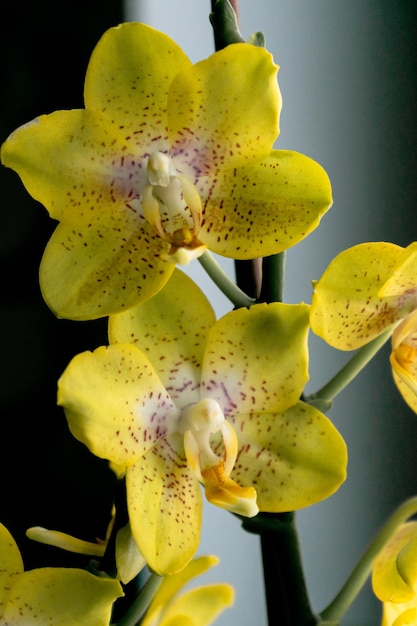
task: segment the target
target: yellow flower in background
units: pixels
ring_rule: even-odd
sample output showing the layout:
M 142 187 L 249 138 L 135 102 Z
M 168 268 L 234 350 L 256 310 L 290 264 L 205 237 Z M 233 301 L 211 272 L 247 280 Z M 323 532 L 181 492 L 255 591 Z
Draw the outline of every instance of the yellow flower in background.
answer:
M 140 551 L 153 571 L 162 574 L 171 574 L 183 568 L 193 556 L 199 544 L 202 502 L 199 483 L 203 484 L 207 500 L 240 515 L 253 516 L 259 511 L 282 512 L 308 506 L 332 494 L 344 480 L 346 471 L 346 450 L 344 442 L 329 420 L 315 408 L 298 400 L 308 379 L 308 357 L 307 344 L 309 307 L 305 305 L 261 304 L 230 312 L 216 322 L 212 308 L 202 292 L 186 275 L 177 269 L 164 288 L 153 298 L 128 312 L 109 317 L 110 346 L 80 354 L 73 359 L 59 381 L 58 403 L 64 407 L 71 432 L 95 454 L 126 470 L 127 498 L 131 531 Z
M 201 575 L 219 562 L 216 556 L 202 556 L 194 559 L 180 572 L 164 579 L 155 596 L 141 624 L 143 626 L 208 626 L 227 608 L 233 605 L 234 593 L 232 586 L 224 583 L 201 586 L 178 595 L 179 591 L 193 578 Z
M 47 567 L 25 571 L 19 550 L 13 538 L 7 529 L 0 523 L 0 624 L 19 626 L 37 625 L 72 626 L 76 624 L 87 624 L 91 626 L 109 626 L 113 604 L 123 593 L 120 585 L 116 580 L 104 577 L 98 577 L 82 569 L 68 568 L 55 568 Z
M 383 613 L 382 626 L 414 626 L 417 622 L 417 522 L 407 522 L 398 529 L 380 552 L 373 565 L 372 584 L 375 595 L 383 602 Z
M 392 367 L 394 380 L 398 388 L 404 399 L 413 411 L 417 413 L 417 309 L 410 314 L 395 328 L 392 338 L 392 350 L 390 358 Z M 417 274 L 416 276 L 416 285 L 417 283 Z
M 89 319 L 123 311 L 152 296 L 166 283 L 177 262 L 185 263 L 201 254 L 207 248 L 224 256 L 246 259 L 273 254 L 294 245 L 315 228 L 332 203 L 330 182 L 322 167 L 307 157 L 294 152 L 271 150 L 278 133 L 281 98 L 276 79 L 277 68 L 267 50 L 247 44 L 233 44 L 194 65 L 169 37 L 143 24 L 127 23 L 106 31 L 92 54 L 85 80 L 85 109 L 64 111 L 44 115 L 16 130 L 2 146 L 2 163 L 16 170 L 30 194 L 42 203 L 59 223 L 45 250 L 40 270 L 40 284 L 45 301 L 58 316 L 74 319 Z
M 315 283 L 310 318 L 312 330 L 333 347 L 342 350 L 353 350 L 361 347 L 397 323 L 392 338 L 392 351 L 390 359 L 393 370 L 393 376 L 399 390 L 410 407 L 417 413 L 417 243 L 413 243 L 406 248 L 384 242 L 371 242 L 357 245 L 342 252 L 331 262 L 320 279 Z

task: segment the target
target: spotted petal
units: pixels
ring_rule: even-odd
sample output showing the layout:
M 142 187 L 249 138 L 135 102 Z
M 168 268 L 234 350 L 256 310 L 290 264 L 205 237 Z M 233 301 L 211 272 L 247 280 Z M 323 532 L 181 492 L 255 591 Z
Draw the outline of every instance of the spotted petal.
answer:
M 0 621 L 3 616 L 3 611 L 13 585 L 18 576 L 23 573 L 23 563 L 20 552 L 14 539 L 10 533 L 4 525 L 0 524 L 0 612 Z
M 109 336 L 111 342 L 128 342 L 137 346 L 148 356 L 165 387 L 179 408 L 199 400 L 199 386 L 201 365 L 203 358 L 206 337 L 209 329 L 215 323 L 215 315 L 209 302 L 201 290 L 187 275 L 176 269 L 166 285 L 150 300 L 121 314 L 109 317 Z
M 140 165 L 122 134 L 97 112 L 85 110 L 69 110 L 43 115 L 17 129 L 2 146 L 2 162 L 16 171 L 30 194 L 44 205 L 52 218 L 71 224 L 89 224 L 99 215 L 106 211 L 112 211 L 115 203 L 128 201 L 136 193 L 131 178 L 141 179 Z
M 276 79 L 277 67 L 273 62 L 271 54 L 262 48 L 246 44 L 231 45 L 180 73 L 175 77 L 170 88 L 168 102 L 168 118 L 171 153 L 177 166 L 192 179 L 226 167 L 235 167 L 262 160 L 268 156 L 279 131 L 278 127 L 281 98 Z
M 166 436 L 172 423 L 178 418 L 178 411 L 160 381 L 147 358 L 135 346 L 120 344 L 106 348 L 102 347 L 92 352 L 85 352 L 78 355 L 72 360 L 59 381 L 58 390 L 58 404 L 64 407 L 70 430 L 75 437 L 86 445 L 93 454 L 122 466 L 133 464 L 162 437 Z
M 294 305 L 273 303 L 255 305 L 248 309 L 242 308 L 228 313 L 213 326 L 209 334 L 203 365 L 202 380 L 203 394 L 218 401 L 226 415 L 255 412 L 278 412 L 286 409 L 297 402 L 308 379 L 308 352 L 307 345 L 309 308 L 306 304 Z
M 239 443 L 239 452 L 231 477 L 242 485 L 251 485 L 256 489 L 258 509 L 265 512 L 285 512 L 309 506 L 333 494 L 346 478 L 347 453 L 344 441 L 329 419 L 312 406 L 300 402 L 281 414 L 264 413 L 240 414 L 228 419 L 234 424 Z
M 381 297 L 398 296 L 403 296 L 414 297 L 415 307 L 417 309 L 417 288 L 416 284 L 417 266 L 417 242 L 414 242 L 404 249 L 397 262 L 390 277 L 382 287 L 378 295 Z
M 398 309 L 398 296 L 384 298 L 379 296 L 379 290 L 390 277 L 403 251 L 401 247 L 390 243 L 380 242 L 371 242 L 357 245 L 342 252 L 332 260 L 320 279 L 314 285 L 310 321 L 312 330 L 333 347 L 343 350 L 353 350 L 369 342 L 401 318 L 403 313 Z
M 98 577 L 84 570 L 67 568 L 42 568 L 25 572 L 18 576 L 10 592 L 9 598 L 2 617 L 2 623 L 17 626 L 37 625 L 42 626 L 49 624 L 56 626 L 73 626 L 77 624 L 88 624 L 92 626 L 107 626 L 110 622 L 113 604 L 115 600 L 123 595 L 120 585 L 116 580 L 102 577 Z
M 95 48 L 91 57 L 86 75 L 84 96 L 86 108 L 99 111 L 120 130 L 129 142 L 137 147 L 136 151 L 141 157 L 151 151 L 167 149 L 167 96 L 170 85 L 177 73 L 191 67 L 191 62 L 178 45 L 166 35 L 144 24 L 134 23 L 125 23 L 105 32 Z
M 184 456 L 181 435 L 174 435 L 159 442 L 134 465 L 128 468 L 126 476 L 127 496 L 130 523 L 133 536 L 141 552 L 152 570 L 161 575 L 169 575 L 179 571 L 190 561 L 199 546 L 202 509 L 202 502 L 199 484 L 188 466 Z
M 332 192 L 329 179 L 323 168 L 313 160 L 294 151 L 274 151 L 262 162 L 244 167 L 218 172 L 214 175 L 199 179 L 197 186 L 203 201 L 204 217 L 199 239 L 213 251 L 224 256 L 242 259 L 247 259 L 274 254 L 287 249 L 299 242 L 318 226 L 321 218 L 332 205 Z
M 46 247 L 40 269 L 40 283 L 43 297 L 50 308 L 57 316 L 75 320 L 92 319 L 125 310 L 134 305 L 149 298 L 160 289 L 168 279 L 176 266 L 163 258 L 170 246 L 157 237 L 149 225 L 133 211 L 115 210 L 110 215 L 103 206 L 103 212 L 91 225 L 77 228 L 63 224 L 58 225 Z

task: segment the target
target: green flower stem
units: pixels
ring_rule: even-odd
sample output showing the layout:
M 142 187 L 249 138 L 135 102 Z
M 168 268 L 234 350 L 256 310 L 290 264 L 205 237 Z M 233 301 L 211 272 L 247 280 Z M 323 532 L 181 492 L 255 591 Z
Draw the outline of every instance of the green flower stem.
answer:
M 210 252 L 206 250 L 198 259 L 200 263 L 210 277 L 231 302 L 237 307 L 248 307 L 255 303 L 255 299 L 251 298 L 238 287 L 221 267 Z
M 286 255 L 285 251 L 278 254 L 263 258 L 262 267 L 262 283 L 261 292 L 259 298 L 259 302 L 282 302 L 284 298 L 284 279 Z
M 338 623 L 358 595 L 372 570 L 372 565 L 375 558 L 399 526 L 417 512 L 417 497 L 413 497 L 402 503 L 386 522 L 376 536 L 354 569 L 346 582 L 334 599 L 322 612 L 320 616 L 324 622 L 331 622 Z
M 152 574 L 147 581 L 136 598 L 133 602 L 128 610 L 122 618 L 118 621 L 116 626 L 136 626 L 147 610 L 162 582 L 165 578 L 154 574 Z
M 330 403 L 360 372 L 383 346 L 391 336 L 393 331 L 392 326 L 390 328 L 358 350 L 342 369 L 325 385 L 318 391 L 305 398 L 305 401 L 313 404 L 317 404 L 321 402 Z
M 241 518 L 244 530 L 261 535 L 261 543 L 268 618 L 268 623 L 272 626 L 315 626 L 318 622 L 317 617 L 313 614 L 310 605 L 304 578 L 294 513 L 273 514 L 261 513 L 250 519 Z

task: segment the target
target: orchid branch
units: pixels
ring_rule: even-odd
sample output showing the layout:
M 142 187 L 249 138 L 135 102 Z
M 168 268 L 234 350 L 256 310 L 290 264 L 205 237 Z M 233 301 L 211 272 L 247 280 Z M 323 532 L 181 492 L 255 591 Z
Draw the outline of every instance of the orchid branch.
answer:
M 322 611 L 320 616 L 323 623 L 338 623 L 341 618 L 346 612 L 358 595 L 371 572 L 374 560 L 386 543 L 394 533 L 398 527 L 410 517 L 417 513 L 417 496 L 403 502 L 384 524 L 361 558 L 342 588 L 330 604 Z

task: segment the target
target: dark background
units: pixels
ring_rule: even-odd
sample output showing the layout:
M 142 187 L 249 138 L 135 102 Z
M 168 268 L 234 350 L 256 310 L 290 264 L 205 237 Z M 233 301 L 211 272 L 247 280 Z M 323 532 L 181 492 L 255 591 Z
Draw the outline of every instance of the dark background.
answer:
M 55 225 L 43 207 L 30 198 L 14 171 L 0 167 L 0 280 L 0 520 L 14 536 L 23 554 L 26 567 L 63 564 L 82 565 L 83 559 L 52 548 L 48 549 L 24 538 L 26 528 L 35 525 L 68 532 L 90 540 L 104 536 L 111 509 L 114 479 L 106 464 L 94 457 L 70 435 L 62 409 L 56 406 L 56 381 L 74 355 L 86 349 L 92 349 L 106 342 L 106 321 L 79 323 L 56 319 L 43 302 L 38 285 L 38 268 L 43 250 Z M 63 2 L 22 0 L 16 2 L 0 0 L 0 142 L 4 141 L 15 128 L 41 114 L 56 110 L 82 107 L 84 75 L 91 52 L 104 30 L 123 21 L 121 0 L 99 0 Z

